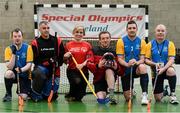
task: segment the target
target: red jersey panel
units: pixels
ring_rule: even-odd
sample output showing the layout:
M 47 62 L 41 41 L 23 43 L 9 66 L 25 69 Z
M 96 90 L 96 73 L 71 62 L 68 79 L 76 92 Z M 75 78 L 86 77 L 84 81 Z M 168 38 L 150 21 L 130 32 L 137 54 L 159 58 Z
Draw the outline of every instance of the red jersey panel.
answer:
M 67 51 L 71 52 L 72 56 L 73 55 L 77 62 L 79 64 L 83 63 L 87 58 L 88 62 L 90 59 L 90 61 L 92 60 L 93 62 L 93 56 L 92 47 L 88 42 L 84 41 L 79 42 L 75 41 L 71 41 L 67 43 L 65 47 L 66 52 L 69 52 Z M 72 59 L 69 59 L 67 63 L 69 64 L 68 68 L 70 69 L 74 69 L 76 68 L 75 64 Z
M 103 79 L 105 75 L 105 70 L 107 69 L 103 68 L 105 67 L 99 68 L 97 66 L 99 63 L 99 61 L 103 56 L 106 52 L 110 52 L 113 53 L 116 58 L 116 60 L 118 68 L 117 70 L 114 70 L 115 74 L 119 76 L 123 76 L 124 74 L 124 67 L 121 66 L 118 62 L 117 57 L 115 51 L 113 47 L 105 48 L 101 48 L 100 46 L 96 46 L 95 48 L 94 46 L 92 50 L 94 54 L 94 62 L 92 63 L 88 63 L 87 65 L 88 69 L 92 72 L 94 76 L 93 81 L 93 83 L 97 83 L 96 82 L 101 80 Z

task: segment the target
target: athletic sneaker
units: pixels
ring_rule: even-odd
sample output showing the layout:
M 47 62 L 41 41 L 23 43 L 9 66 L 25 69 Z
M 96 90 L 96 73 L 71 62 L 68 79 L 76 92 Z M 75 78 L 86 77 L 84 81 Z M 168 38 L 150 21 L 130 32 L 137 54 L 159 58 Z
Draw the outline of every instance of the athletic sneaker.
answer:
M 168 90 L 170 90 L 168 85 L 167 85 L 164 87 L 163 96 L 170 96 L 170 91 Z
M 147 93 L 145 92 L 142 93 L 142 97 L 141 104 L 143 105 L 147 105 L 148 103 Z
M 117 103 L 116 99 L 115 99 L 114 95 L 110 94 L 109 95 L 108 93 L 107 98 L 109 98 L 111 106 L 112 105 L 116 105 Z
M 53 94 L 52 100 L 56 100 L 58 97 L 58 93 L 57 92 Z
M 133 88 L 133 95 L 132 93 L 134 99 L 135 97 L 136 99 L 136 94 L 137 94 L 135 90 Z
M 71 96 L 68 92 L 66 95 L 65 93 L 65 98 L 67 98 L 71 97 Z
M 4 94 L 6 95 L 3 97 L 3 102 L 8 102 L 12 100 L 12 96 L 8 94 Z
M 68 93 L 66 94 L 65 95 L 65 100 L 69 102 L 77 100 L 76 99 L 76 98 L 72 96 Z
M 175 93 L 171 94 L 170 99 L 170 103 L 173 104 L 179 104 L 179 101 L 177 99 L 175 94 L 173 94 Z
M 113 97 L 111 98 L 110 99 L 110 104 L 112 105 L 116 105 L 117 103 L 116 99 Z
M 69 97 L 64 99 L 69 102 L 76 101 L 76 98 L 74 97 Z

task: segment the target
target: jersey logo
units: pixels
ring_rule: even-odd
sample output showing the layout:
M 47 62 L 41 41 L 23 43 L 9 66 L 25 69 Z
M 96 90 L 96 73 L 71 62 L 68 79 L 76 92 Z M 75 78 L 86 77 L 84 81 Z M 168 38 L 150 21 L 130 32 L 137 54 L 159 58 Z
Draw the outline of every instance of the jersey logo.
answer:
M 168 50 L 167 46 L 166 48 L 165 46 L 163 49 L 163 52 L 167 52 Z
M 136 49 L 140 49 L 140 45 L 138 43 L 135 48 Z
M 82 52 L 80 51 L 84 52 L 87 52 L 87 48 L 85 47 L 74 47 L 76 48 L 72 48 L 68 51 L 73 52 Z
M 26 54 L 27 53 L 23 52 L 20 57 L 22 58 L 26 58 Z
M 87 52 L 87 48 L 86 47 L 83 47 L 82 46 L 81 51 L 86 52 Z
M 59 56 L 59 51 L 60 53 L 59 47 L 61 43 L 61 39 L 56 37 L 57 41 L 56 39 L 57 47 L 57 48 L 56 52 L 57 50 L 56 55 Z M 39 49 L 38 44 L 36 39 L 38 38 L 35 38 L 32 42 L 32 46 L 33 44 L 36 48 L 39 55 Z M 44 50 L 40 49 L 42 50 L 40 51 L 46 51 Z M 45 49 L 46 49 L 46 48 L 45 47 Z M 54 48 L 53 49 L 54 51 Z

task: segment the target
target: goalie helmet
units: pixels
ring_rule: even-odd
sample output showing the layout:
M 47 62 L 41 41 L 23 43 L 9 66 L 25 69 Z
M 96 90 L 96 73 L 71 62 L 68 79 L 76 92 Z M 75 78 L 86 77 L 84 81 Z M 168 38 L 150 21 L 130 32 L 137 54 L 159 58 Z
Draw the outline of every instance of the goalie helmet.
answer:
M 111 52 L 106 52 L 103 56 L 102 60 L 103 59 L 107 60 L 105 62 L 105 66 L 106 68 L 110 68 L 114 65 L 114 61 L 115 57 Z

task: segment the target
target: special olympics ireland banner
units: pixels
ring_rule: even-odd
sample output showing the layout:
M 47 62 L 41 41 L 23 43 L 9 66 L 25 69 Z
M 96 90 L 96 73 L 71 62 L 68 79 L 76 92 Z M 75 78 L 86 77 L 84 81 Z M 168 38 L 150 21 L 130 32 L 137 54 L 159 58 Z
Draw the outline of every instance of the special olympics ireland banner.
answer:
M 48 21 L 51 29 L 50 30 L 50 31 L 52 35 L 55 31 L 60 37 L 64 37 L 64 38 L 73 36 L 72 33 L 73 28 L 77 25 L 81 25 L 85 27 L 86 35 L 85 37 L 90 38 L 97 38 L 100 31 L 109 31 L 112 35 L 112 37 L 117 39 L 118 38 L 123 36 L 126 35 L 126 26 L 127 22 L 131 20 L 135 20 L 137 22 L 138 28 L 138 35 L 141 37 L 147 37 L 146 28 L 146 19 L 145 8 L 97 8 L 93 7 L 81 8 L 77 8 L 47 7 L 39 7 L 37 11 L 37 23 L 38 23 L 43 20 Z

